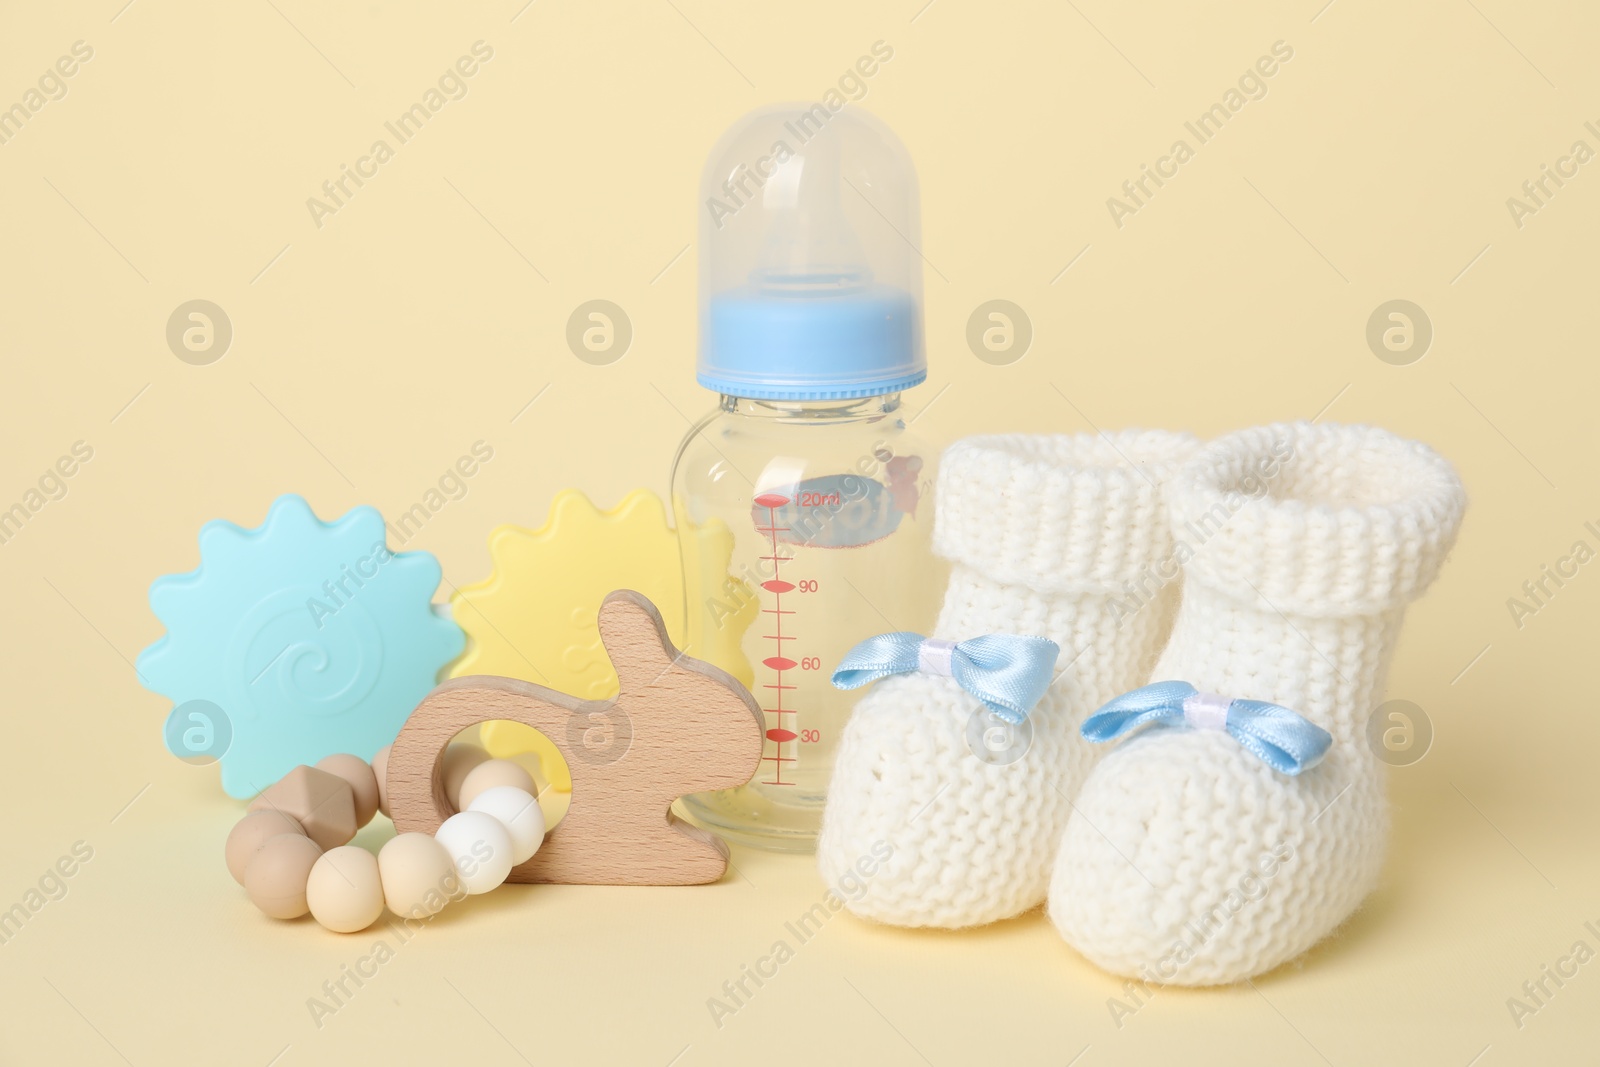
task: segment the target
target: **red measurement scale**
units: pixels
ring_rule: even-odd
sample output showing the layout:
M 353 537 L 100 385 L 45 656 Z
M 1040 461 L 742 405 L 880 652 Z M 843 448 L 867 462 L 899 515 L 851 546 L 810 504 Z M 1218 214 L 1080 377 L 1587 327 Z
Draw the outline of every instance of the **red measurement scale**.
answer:
M 783 642 L 796 640 L 795 636 L 783 632 L 784 615 L 795 615 L 795 610 L 783 608 L 783 596 L 797 587 L 782 578 L 782 564 L 793 561 L 793 555 L 781 555 L 776 534 L 788 530 L 776 526 L 776 511 L 790 502 L 789 498 L 780 494 L 769 493 L 756 496 L 755 503 L 768 511 L 767 526 L 756 526 L 757 530 L 769 536 L 771 554 L 760 558 L 772 561 L 773 577 L 760 584 L 771 596 L 771 607 L 763 607 L 761 612 L 773 615 L 772 633 L 762 635 L 763 639 L 773 642 L 772 654 L 761 661 L 772 673 L 773 680 L 761 687 L 774 693 L 773 706 L 763 708 L 770 718 L 765 737 L 772 743 L 772 754 L 763 754 L 762 761 L 771 764 L 772 777 L 762 785 L 792 786 L 797 782 L 783 778 L 785 765 L 798 763 L 798 709 L 785 706 L 785 694 L 799 688 L 784 681 L 785 673 L 798 667 L 797 660 L 787 655 Z M 785 745 L 791 755 L 784 756 Z M 784 716 L 796 716 L 787 721 Z

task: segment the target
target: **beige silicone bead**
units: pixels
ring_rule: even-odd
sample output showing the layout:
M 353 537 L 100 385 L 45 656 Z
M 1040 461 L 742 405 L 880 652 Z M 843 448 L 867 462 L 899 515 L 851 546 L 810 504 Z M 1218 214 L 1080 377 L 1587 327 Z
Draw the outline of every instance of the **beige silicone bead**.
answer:
M 329 850 L 320 857 L 310 870 L 304 895 L 312 916 L 327 929 L 341 933 L 352 933 L 370 927 L 383 912 L 384 898 L 378 862 L 371 852 L 354 845 L 344 845 Z
M 378 810 L 387 817 L 389 813 L 386 779 L 387 765 L 390 752 L 392 746 L 386 745 L 377 751 L 373 758 L 371 764 L 378 790 Z
M 490 759 L 489 754 L 479 746 L 465 743 L 448 745 L 443 757 L 442 780 L 446 797 L 457 810 L 461 810 L 462 806 L 458 801 L 459 793 L 465 778 L 474 768 Z
M 226 865 L 235 881 L 243 886 L 246 868 L 254 855 L 267 840 L 278 835 L 305 835 L 305 831 L 296 820 L 279 811 L 268 809 L 248 813 L 229 833 L 225 847 Z
M 379 806 L 379 789 L 373 768 L 357 756 L 342 753 L 327 756 L 317 762 L 317 768 L 336 775 L 349 783 L 353 791 L 357 825 L 364 826 L 372 819 Z
M 312 868 L 322 854 L 320 846 L 303 834 L 279 834 L 265 841 L 246 865 L 243 884 L 254 904 L 264 913 L 273 918 L 292 919 L 306 914 L 309 909 L 306 893 L 307 882 Z
M 538 790 L 530 774 L 520 765 L 510 760 L 492 759 L 475 766 L 465 777 L 460 787 L 457 809 L 466 812 L 477 797 L 489 789 L 502 786 L 512 786 L 537 797 Z
M 451 898 L 465 896 L 451 856 L 431 834 L 411 832 L 397 835 L 383 846 L 377 857 L 385 902 L 391 912 L 404 918 L 428 918 L 442 910 Z

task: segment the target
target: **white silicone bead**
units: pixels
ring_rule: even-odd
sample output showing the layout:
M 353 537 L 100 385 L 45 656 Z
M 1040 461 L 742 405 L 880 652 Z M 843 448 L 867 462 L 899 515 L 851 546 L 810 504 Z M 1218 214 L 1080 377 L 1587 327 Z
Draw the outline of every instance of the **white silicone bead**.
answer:
M 496 786 L 481 793 L 471 802 L 468 811 L 488 814 L 503 824 L 511 836 L 513 864 L 520 864 L 531 858 L 541 845 L 546 830 L 543 813 L 536 798 L 526 790 L 512 786 Z
M 510 832 L 497 818 L 482 812 L 469 811 L 457 813 L 446 820 L 435 833 L 435 838 L 451 857 L 463 887 L 469 895 L 486 893 L 503 884 L 513 865 L 513 847 Z

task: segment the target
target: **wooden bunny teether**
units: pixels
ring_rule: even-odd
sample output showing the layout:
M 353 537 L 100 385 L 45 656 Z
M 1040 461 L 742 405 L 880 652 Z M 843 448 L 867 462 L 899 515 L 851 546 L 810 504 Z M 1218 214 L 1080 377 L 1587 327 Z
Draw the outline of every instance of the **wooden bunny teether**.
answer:
M 619 696 L 609 701 L 581 700 L 532 683 L 488 675 L 458 677 L 441 684 L 420 703 L 401 730 L 389 754 L 386 783 L 390 812 L 398 831 L 433 833 L 454 810 L 445 794 L 441 772 L 444 749 L 461 730 L 489 720 L 511 720 L 538 729 L 560 749 L 573 775 L 571 807 L 532 859 L 512 869 L 507 881 L 585 884 L 682 885 L 716 882 L 726 870 L 729 849 L 719 838 L 672 815 L 669 806 L 682 794 L 741 786 L 752 777 L 760 762 L 763 724 L 759 706 L 737 681 L 720 669 L 676 652 L 655 607 L 640 594 L 624 590 L 609 594 L 598 612 L 601 637 L 620 680 Z

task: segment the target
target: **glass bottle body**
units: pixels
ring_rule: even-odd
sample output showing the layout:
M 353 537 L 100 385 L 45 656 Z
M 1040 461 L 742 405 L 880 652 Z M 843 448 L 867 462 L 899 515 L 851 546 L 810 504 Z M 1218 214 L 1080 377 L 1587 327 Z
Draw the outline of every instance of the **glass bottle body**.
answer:
M 845 651 L 869 636 L 894 630 L 928 632 L 944 582 L 930 550 L 935 454 L 920 442 L 901 419 L 899 394 L 858 399 L 821 401 L 765 401 L 723 396 L 717 410 L 694 426 L 680 447 L 672 474 L 673 505 L 684 554 L 687 623 L 682 632 L 706 634 L 739 627 L 739 661 L 718 663 L 747 685 L 763 712 L 765 736 L 761 764 L 745 787 L 683 798 L 689 816 L 723 835 L 753 846 L 806 852 L 814 846 L 838 740 L 858 693 L 836 690 L 828 680 Z M 721 537 L 700 536 L 706 530 L 726 531 Z

